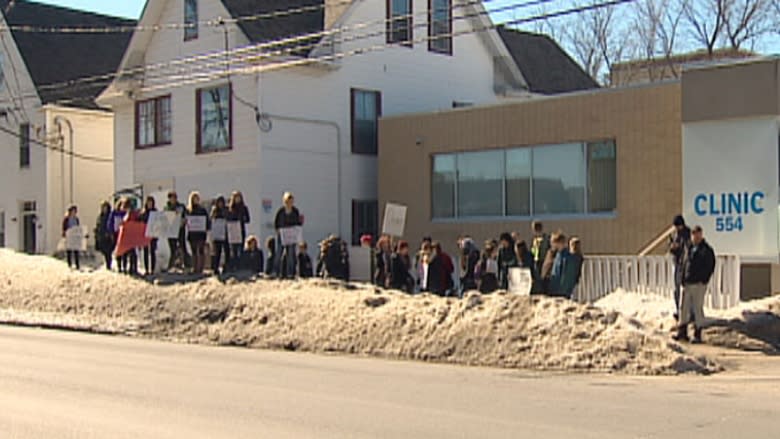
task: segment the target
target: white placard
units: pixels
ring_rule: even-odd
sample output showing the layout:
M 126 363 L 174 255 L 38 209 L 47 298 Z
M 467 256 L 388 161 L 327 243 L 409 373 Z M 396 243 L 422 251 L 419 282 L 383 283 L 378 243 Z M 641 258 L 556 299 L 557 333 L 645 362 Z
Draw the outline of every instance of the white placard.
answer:
M 363 247 L 351 247 L 349 251 L 350 255 L 349 261 L 350 267 L 350 279 L 354 281 L 363 282 L 371 282 L 372 278 L 371 267 L 371 263 L 372 253 L 371 248 Z
M 385 212 L 383 224 L 383 229 L 382 233 L 388 235 L 395 237 L 402 237 L 404 234 L 407 210 L 406 206 L 389 203 L 387 203 L 385 207 Z
M 150 213 L 146 228 L 145 235 L 147 238 L 166 239 L 173 239 L 178 238 L 181 222 L 181 217 L 177 212 L 169 211 L 155 211 Z
M 228 221 L 227 224 L 227 235 L 228 243 L 233 245 L 243 244 L 243 239 L 241 225 L 240 221 Z
M 303 241 L 303 228 L 299 226 L 294 226 L 296 227 L 291 227 L 279 229 L 279 233 L 281 236 L 282 245 L 287 246 L 296 245 Z
M 207 217 L 202 215 L 196 215 L 187 217 L 188 227 L 190 232 L 207 232 Z
M 533 283 L 533 277 L 530 269 L 526 268 L 513 267 L 509 269 L 508 276 L 508 289 L 510 293 L 522 295 L 530 295 Z
M 75 226 L 77 227 L 72 227 L 67 230 L 65 236 L 65 246 L 66 250 L 71 251 L 86 251 L 86 243 L 85 234 L 83 228 L 79 226 Z
M 222 218 L 216 218 L 212 220 L 212 225 L 211 236 L 214 241 L 225 241 L 227 238 L 227 221 Z
M 730 254 L 776 261 L 779 252 L 778 245 L 778 131 L 776 117 L 685 123 L 682 130 L 683 150 L 683 213 L 689 226 L 702 225 L 705 237 L 717 254 Z

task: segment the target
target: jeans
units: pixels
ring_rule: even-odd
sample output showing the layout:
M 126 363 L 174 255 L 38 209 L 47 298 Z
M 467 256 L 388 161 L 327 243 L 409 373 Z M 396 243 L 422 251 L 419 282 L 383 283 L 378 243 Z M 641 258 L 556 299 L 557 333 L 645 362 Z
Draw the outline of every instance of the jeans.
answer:
M 77 251 L 68 250 L 66 253 L 68 266 L 72 268 L 75 262 L 75 265 L 76 269 L 80 269 L 80 267 L 79 252 Z
M 274 264 L 277 275 L 282 278 L 294 278 L 296 271 L 296 244 L 284 246 L 282 244 L 281 234 L 277 234 L 276 245 L 277 250 L 276 253 L 276 259 Z
M 214 256 L 212 262 L 212 267 L 214 274 L 219 273 L 221 259 L 224 253 L 225 258 L 225 262 L 224 267 L 229 269 L 231 262 L 231 257 L 229 249 L 228 241 L 213 241 L 214 249 Z

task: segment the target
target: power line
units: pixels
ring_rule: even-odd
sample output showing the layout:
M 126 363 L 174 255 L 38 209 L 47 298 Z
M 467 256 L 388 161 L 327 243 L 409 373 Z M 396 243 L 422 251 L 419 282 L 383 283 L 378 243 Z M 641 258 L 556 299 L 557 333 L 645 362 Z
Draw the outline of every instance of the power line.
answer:
M 51 144 L 31 138 L 25 138 L 25 140 L 29 140 L 29 142 L 50 150 L 84 160 L 103 163 L 113 163 L 113 159 L 82 154 L 65 150 L 64 147 Z M 0 131 L 13 136 L 19 139 L 22 139 L 21 134 L 0 125 Z

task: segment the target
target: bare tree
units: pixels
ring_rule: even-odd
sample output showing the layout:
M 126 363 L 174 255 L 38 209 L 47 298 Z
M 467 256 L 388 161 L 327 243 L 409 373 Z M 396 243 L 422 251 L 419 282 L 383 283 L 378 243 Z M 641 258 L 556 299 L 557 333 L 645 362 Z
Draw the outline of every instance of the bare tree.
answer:
M 726 26 L 725 19 L 731 0 L 689 0 L 684 5 L 684 14 L 691 31 L 691 35 L 697 45 L 701 46 L 706 49 L 708 55 L 711 57 L 718 46 L 724 39 Z
M 724 12 L 724 21 L 725 25 L 724 32 L 730 47 L 735 50 L 739 50 L 749 46 L 752 51 L 758 39 L 771 30 L 773 25 L 773 18 L 777 11 L 774 6 L 772 0 L 728 0 L 729 3 Z
M 673 56 L 679 47 L 679 33 L 684 14 L 684 3 L 680 0 L 644 0 L 635 4 L 631 23 L 636 32 L 636 43 L 638 54 L 645 62 L 640 65 L 648 80 L 652 82 L 670 77 L 678 78 L 679 72 L 674 63 Z

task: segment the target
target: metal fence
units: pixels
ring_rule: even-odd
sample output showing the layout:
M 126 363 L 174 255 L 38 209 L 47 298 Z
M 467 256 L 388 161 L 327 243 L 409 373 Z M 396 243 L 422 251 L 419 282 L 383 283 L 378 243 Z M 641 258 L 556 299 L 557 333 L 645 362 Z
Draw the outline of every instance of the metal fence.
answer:
M 674 291 L 674 268 L 671 258 L 667 256 L 592 256 L 585 259 L 580 283 L 577 290 L 577 301 L 582 302 L 594 302 L 618 289 L 643 294 L 651 294 L 660 295 L 672 299 Z M 705 306 L 715 309 L 728 309 L 740 303 L 740 258 L 736 256 L 718 256 L 715 270 L 705 300 Z

